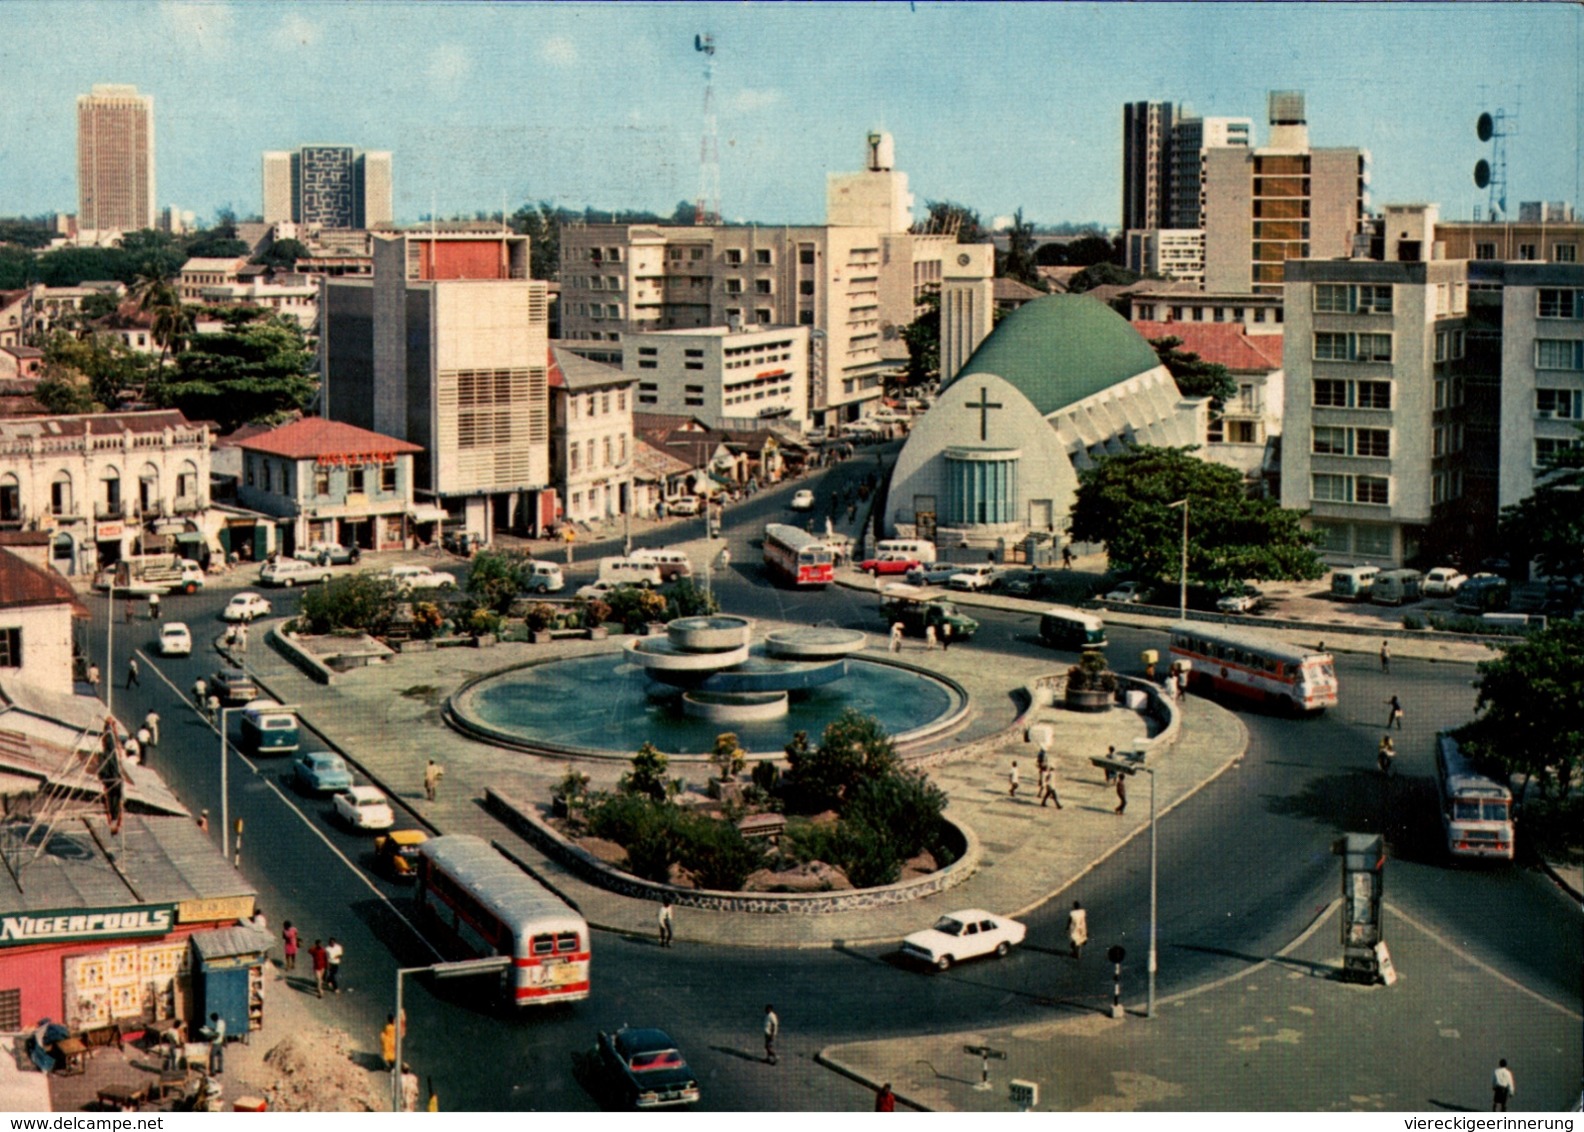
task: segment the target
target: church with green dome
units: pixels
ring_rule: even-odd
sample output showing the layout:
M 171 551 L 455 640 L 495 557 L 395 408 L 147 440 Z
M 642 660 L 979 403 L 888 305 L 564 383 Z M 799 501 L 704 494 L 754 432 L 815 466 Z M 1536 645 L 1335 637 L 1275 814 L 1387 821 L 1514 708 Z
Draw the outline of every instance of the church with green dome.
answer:
M 1152 347 L 1124 318 L 1099 301 L 1083 295 L 1050 295 L 1022 306 L 1004 318 L 941 391 L 934 405 L 918 420 L 898 458 L 887 493 L 883 523 L 885 536 L 929 539 L 944 547 L 998 547 L 1020 541 L 1032 533 L 1048 533 L 1064 544 L 1080 471 L 1099 457 L 1139 445 L 1176 446 L 1203 444 L 1208 424 L 1208 398 L 1184 398 Z

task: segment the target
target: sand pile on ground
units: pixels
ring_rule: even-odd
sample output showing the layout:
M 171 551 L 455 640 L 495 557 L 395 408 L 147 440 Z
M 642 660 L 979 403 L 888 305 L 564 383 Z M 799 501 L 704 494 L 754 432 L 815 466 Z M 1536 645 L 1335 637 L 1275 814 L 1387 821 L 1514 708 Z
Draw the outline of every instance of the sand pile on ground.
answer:
M 369 1071 L 359 1064 L 349 1036 L 343 1032 L 327 1027 L 316 1027 L 290 1036 L 269 1050 L 263 1058 L 267 1070 L 272 1074 L 270 1106 L 273 1111 L 303 1112 L 310 1111 L 385 1111 L 389 1103 L 376 1091 L 375 1080 Z

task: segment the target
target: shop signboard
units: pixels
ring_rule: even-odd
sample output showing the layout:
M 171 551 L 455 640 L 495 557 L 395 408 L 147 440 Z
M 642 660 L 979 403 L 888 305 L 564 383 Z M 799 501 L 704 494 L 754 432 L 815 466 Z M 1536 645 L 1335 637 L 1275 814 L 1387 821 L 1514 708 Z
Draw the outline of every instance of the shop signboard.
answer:
M 176 904 L 153 904 L 117 907 L 59 910 L 0 915 L 0 948 L 97 939 L 113 939 L 166 935 L 176 924 Z

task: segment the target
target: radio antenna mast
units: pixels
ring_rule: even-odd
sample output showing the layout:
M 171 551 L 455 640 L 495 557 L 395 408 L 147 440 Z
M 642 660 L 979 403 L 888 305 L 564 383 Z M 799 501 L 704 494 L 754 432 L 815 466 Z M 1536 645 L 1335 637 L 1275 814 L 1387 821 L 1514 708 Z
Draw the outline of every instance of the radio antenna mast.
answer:
M 695 51 L 704 55 L 704 70 L 703 127 L 700 152 L 700 185 L 695 208 L 695 225 L 711 225 L 720 223 L 720 176 L 718 150 L 718 133 L 713 91 L 713 63 L 716 50 L 712 34 L 695 35 Z

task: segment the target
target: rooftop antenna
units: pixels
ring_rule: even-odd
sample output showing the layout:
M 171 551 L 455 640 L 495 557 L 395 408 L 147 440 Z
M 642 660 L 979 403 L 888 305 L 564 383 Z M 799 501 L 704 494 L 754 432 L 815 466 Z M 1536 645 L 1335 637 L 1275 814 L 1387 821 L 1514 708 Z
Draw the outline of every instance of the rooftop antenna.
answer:
M 1481 157 L 1476 163 L 1472 174 L 1477 188 L 1489 190 L 1487 208 L 1491 221 L 1508 220 L 1507 197 L 1507 139 L 1517 134 L 1517 112 L 1509 113 L 1504 109 L 1497 109 L 1494 113 L 1487 111 L 1480 114 L 1476 121 L 1476 135 L 1479 141 L 1492 145 L 1490 160 Z
M 700 185 L 695 210 L 695 225 L 711 225 L 720 223 L 720 178 L 718 148 L 718 134 L 713 92 L 713 64 L 716 48 L 711 33 L 695 35 L 695 51 L 704 55 L 704 72 L 703 127 L 700 152 Z

